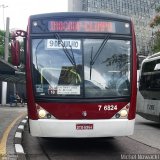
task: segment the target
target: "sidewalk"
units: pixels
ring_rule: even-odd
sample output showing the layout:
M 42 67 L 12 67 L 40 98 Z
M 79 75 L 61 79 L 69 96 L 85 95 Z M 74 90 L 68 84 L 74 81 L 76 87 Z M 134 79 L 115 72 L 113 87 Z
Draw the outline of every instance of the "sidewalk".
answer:
M 27 113 L 26 105 L 23 107 L 19 106 L 15 107 L 10 107 L 10 105 L 6 105 L 4 106 L 0 105 L 0 141 L 1 141 L 3 134 L 9 125 L 19 116 L 24 113 L 28 114 Z

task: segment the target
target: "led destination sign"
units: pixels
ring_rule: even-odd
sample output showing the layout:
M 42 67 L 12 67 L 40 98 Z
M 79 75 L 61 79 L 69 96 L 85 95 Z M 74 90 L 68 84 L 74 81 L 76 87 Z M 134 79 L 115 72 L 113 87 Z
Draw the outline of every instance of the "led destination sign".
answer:
M 58 32 L 65 32 L 72 33 L 70 32 L 79 33 L 105 33 L 122 34 L 127 35 L 131 34 L 131 31 L 130 22 L 126 21 L 111 20 L 101 19 L 96 19 L 92 18 L 86 19 L 80 18 L 76 19 L 72 18 L 64 19 L 60 18 L 50 19 L 42 19 L 44 18 L 37 20 L 32 20 L 31 32 L 34 33 L 39 33 Z
M 104 32 L 115 33 L 115 22 L 108 21 L 104 21 L 88 20 L 57 20 L 51 20 L 53 21 L 49 21 L 48 24 L 49 31 L 53 32 L 57 31 L 58 32 Z

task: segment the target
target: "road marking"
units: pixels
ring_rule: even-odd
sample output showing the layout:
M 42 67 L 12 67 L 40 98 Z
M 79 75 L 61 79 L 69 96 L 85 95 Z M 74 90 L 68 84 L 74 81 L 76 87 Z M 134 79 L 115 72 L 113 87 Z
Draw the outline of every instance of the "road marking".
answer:
M 24 153 L 24 152 L 23 148 L 21 144 L 15 144 L 15 147 L 16 153 Z
M 18 138 L 22 138 L 22 133 L 20 132 L 16 132 L 15 137 Z
M 24 125 L 20 125 L 19 124 L 18 129 L 24 130 Z
M 4 132 L 1 140 L 0 141 L 0 155 L 6 155 L 6 145 L 8 137 L 9 134 L 12 128 L 16 123 L 19 119 L 26 115 L 24 112 L 23 114 L 22 114 L 15 119 L 7 128 Z
M 28 121 L 24 119 L 23 121 L 22 119 L 22 123 L 26 123 Z

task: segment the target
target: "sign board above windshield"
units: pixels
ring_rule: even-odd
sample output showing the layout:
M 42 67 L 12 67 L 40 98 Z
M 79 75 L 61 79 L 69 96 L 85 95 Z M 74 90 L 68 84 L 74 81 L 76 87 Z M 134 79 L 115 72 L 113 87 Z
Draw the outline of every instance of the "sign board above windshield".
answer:
M 65 21 L 60 20 L 56 21 L 58 20 L 52 20 L 54 21 L 49 21 L 49 29 L 50 31 L 54 31 L 71 32 L 107 32 L 111 33 L 109 32 L 115 33 L 115 22 L 98 21 L 92 21 L 94 20 L 87 21 L 89 20 L 77 21 L 72 20 L 68 21 L 69 20 Z
M 43 20 L 43 19 L 32 21 L 32 33 L 58 32 L 70 32 L 87 33 L 109 33 L 126 34 L 130 34 L 130 23 L 128 22 L 114 21 L 110 20 L 94 19 L 61 19 L 55 18 L 57 19 L 47 20 Z

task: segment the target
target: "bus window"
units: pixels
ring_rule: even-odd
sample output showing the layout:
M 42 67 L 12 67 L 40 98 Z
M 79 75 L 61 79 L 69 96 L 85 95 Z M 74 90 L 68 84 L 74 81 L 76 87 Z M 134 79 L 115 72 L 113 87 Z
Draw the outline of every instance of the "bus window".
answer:
M 77 95 L 85 91 L 85 97 L 108 97 L 125 96 L 129 96 L 130 84 L 130 41 L 120 40 L 113 40 L 109 39 L 105 46 L 102 49 L 100 55 L 96 55 L 100 47 L 103 42 L 103 39 L 84 39 L 83 41 L 79 40 L 71 40 L 74 41 L 79 41 L 79 43 L 83 43 L 84 51 L 79 49 L 69 48 L 67 49 L 70 55 L 73 51 L 73 54 L 76 66 L 74 66 L 70 60 L 64 52 L 62 47 L 60 46 L 57 48 L 46 48 L 45 46 L 48 40 L 46 39 L 34 39 L 32 45 L 33 43 L 33 63 L 37 72 L 33 73 L 36 75 L 33 77 L 37 77 L 38 71 L 41 76 L 36 80 L 35 78 L 35 88 L 39 88 L 36 93 L 40 95 L 46 95 L 48 92 L 48 88 L 53 88 L 53 90 L 57 90 L 56 94 L 51 96 L 61 96 L 59 90 L 63 89 L 62 88 L 62 84 L 66 89 L 68 85 L 73 88 L 78 87 L 79 91 L 77 89 Z M 82 86 L 83 81 L 82 76 L 82 58 L 84 55 L 84 75 L 85 87 L 84 90 Z M 69 94 L 64 92 L 63 96 L 68 96 L 73 94 L 72 91 Z M 39 90 L 40 86 L 43 88 L 40 90 L 44 92 L 40 93 Z M 64 42 L 70 40 L 63 40 Z
M 39 95 L 48 95 L 52 96 L 63 95 L 68 95 L 77 94 L 79 97 L 81 93 L 80 88 L 82 72 L 82 54 L 81 50 L 79 45 L 79 48 L 80 49 L 74 49 L 76 48 L 72 47 L 72 52 L 70 47 L 69 51 L 69 55 L 73 53 L 76 66 L 74 66 L 70 60 L 66 55 L 61 45 L 57 46 L 56 47 L 57 40 L 55 39 L 50 40 L 48 39 L 34 39 L 32 41 L 33 65 L 35 69 L 34 70 L 34 76 L 38 79 L 34 78 L 36 94 Z M 77 41 L 80 46 L 80 40 L 65 40 L 63 41 L 74 43 L 73 41 Z M 67 88 L 67 85 L 70 91 L 67 92 L 67 91 L 63 93 L 61 90 L 63 90 L 63 87 Z M 47 91 L 52 88 L 53 91 L 54 89 L 54 94 L 49 94 L 51 93 Z M 49 47 L 49 42 L 50 44 L 52 40 L 55 46 Z M 40 76 L 36 75 L 40 74 Z M 77 87 L 77 91 L 75 90 Z
M 113 40 L 109 39 L 106 44 L 102 49 L 100 54 L 96 55 L 97 52 L 99 48 L 103 42 L 103 39 L 85 39 L 84 42 L 84 47 L 85 59 L 84 57 L 85 63 L 84 61 L 85 68 L 84 66 L 85 72 L 85 87 L 86 92 L 85 92 L 87 97 L 92 97 L 96 96 L 101 97 L 108 97 L 125 96 L 129 96 L 130 80 L 130 71 L 129 73 L 130 67 L 130 41 L 120 40 Z M 94 60 L 95 57 L 95 62 Z
M 138 96 L 137 97 L 137 113 L 143 117 L 149 120 L 160 122 L 160 91 L 160 53 L 156 53 L 148 57 L 143 61 L 141 70 Z
M 148 62 L 144 62 L 143 67 L 142 65 L 142 70 L 140 80 L 140 84 L 139 89 L 141 93 L 144 97 L 144 98 L 151 99 L 160 99 L 160 96 L 158 92 L 157 92 L 160 88 L 160 81 L 159 76 L 160 78 L 160 73 L 159 69 L 160 59 L 155 59 L 157 60 L 153 60 Z
M 156 64 L 156 65 L 154 69 L 155 70 L 160 70 L 160 63 Z

